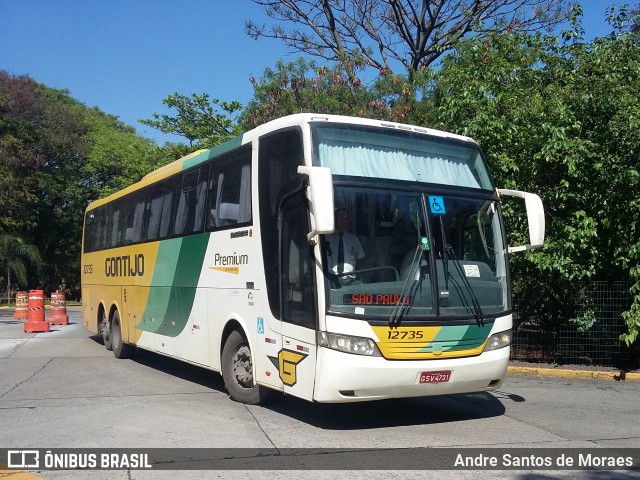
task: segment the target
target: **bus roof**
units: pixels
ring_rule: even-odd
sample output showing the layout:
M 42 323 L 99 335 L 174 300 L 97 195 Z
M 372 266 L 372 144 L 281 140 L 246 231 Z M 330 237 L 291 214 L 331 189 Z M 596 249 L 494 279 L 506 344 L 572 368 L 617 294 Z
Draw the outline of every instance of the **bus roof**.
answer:
M 289 127 L 300 126 L 310 123 L 319 122 L 340 123 L 375 127 L 420 133 L 439 138 L 447 139 L 476 145 L 475 141 L 468 137 L 430 128 L 381 120 L 328 114 L 306 113 L 300 113 L 279 118 L 268 122 L 212 148 L 199 150 L 178 159 L 147 174 L 139 181 L 121 190 L 101 199 L 92 202 L 86 209 L 89 210 L 112 201 L 122 196 L 204 162 L 210 159 L 221 155 L 238 147 L 252 139 L 267 133 Z
M 451 139 L 461 142 L 470 143 L 477 145 L 475 141 L 469 137 L 431 128 L 395 122 L 358 117 L 327 114 L 309 113 L 299 113 L 275 119 L 256 128 L 258 134 L 261 135 L 270 131 L 276 130 L 290 126 L 299 125 L 315 122 L 326 122 L 350 124 L 401 130 L 404 131 L 411 131 L 445 139 Z

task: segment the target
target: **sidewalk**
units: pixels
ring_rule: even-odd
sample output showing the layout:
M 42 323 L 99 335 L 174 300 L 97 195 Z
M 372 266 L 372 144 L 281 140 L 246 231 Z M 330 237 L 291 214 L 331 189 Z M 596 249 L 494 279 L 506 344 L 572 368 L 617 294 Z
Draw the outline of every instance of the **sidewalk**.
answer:
M 632 372 L 624 372 L 612 368 L 576 365 L 577 366 L 551 366 L 544 364 L 535 364 L 515 362 L 510 362 L 508 369 L 508 374 L 513 375 L 535 376 L 577 379 L 588 379 L 599 380 L 622 381 L 640 383 L 640 371 L 636 370 Z

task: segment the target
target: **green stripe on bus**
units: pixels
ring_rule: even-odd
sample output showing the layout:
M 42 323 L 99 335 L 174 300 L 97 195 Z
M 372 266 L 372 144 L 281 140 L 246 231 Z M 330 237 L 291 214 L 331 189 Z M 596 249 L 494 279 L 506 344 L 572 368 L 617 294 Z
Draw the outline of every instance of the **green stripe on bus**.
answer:
M 486 323 L 483 325 L 470 325 L 448 326 L 443 326 L 433 340 L 425 347 L 417 351 L 420 352 L 428 352 L 442 349 L 443 351 L 456 350 L 465 350 L 479 347 L 487 338 L 493 326 L 493 323 Z
M 191 312 L 210 234 L 203 234 L 165 241 L 161 243 L 157 258 L 148 299 L 143 318 L 136 328 L 167 336 L 174 337 L 180 334 L 185 327 Z
M 241 146 L 242 142 L 242 136 L 237 136 L 223 143 L 203 152 L 188 159 L 183 163 L 182 168 L 184 170 L 198 165 L 212 158 L 214 158 Z

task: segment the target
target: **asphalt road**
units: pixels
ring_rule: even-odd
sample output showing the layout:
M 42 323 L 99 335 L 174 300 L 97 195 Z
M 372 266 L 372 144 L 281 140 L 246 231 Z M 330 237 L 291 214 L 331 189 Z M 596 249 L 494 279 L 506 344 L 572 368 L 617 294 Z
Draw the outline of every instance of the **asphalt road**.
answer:
M 0 449 L 85 449 L 202 448 L 227 465 L 224 470 L 186 470 L 194 465 L 176 458 L 172 467 L 185 470 L 115 470 L 77 471 L 70 470 L 0 471 L 0 479 L 19 480 L 29 478 L 65 479 L 256 478 L 425 478 L 436 475 L 441 478 L 478 478 L 477 470 L 443 469 L 437 472 L 402 469 L 402 456 L 387 449 L 426 447 L 445 447 L 465 453 L 469 447 L 499 453 L 514 448 L 523 453 L 540 449 L 640 448 L 640 383 L 584 379 L 510 375 L 499 392 L 340 405 L 313 404 L 294 398 L 279 396 L 267 406 L 249 406 L 230 401 L 219 374 L 143 351 L 130 360 L 118 360 L 82 328 L 79 308 L 69 308 L 70 326 L 53 326 L 50 333 L 25 334 L 22 320 L 13 320 L 11 310 L 0 310 Z M 291 457 L 299 469 L 275 470 L 268 466 L 269 458 L 264 456 L 265 470 L 234 470 L 226 449 L 245 448 L 248 458 L 261 451 L 288 454 L 302 448 L 305 455 Z M 638 472 L 522 470 L 490 471 L 484 476 L 529 480 L 549 478 L 640 478 Z M 357 449 L 385 464 L 383 471 L 362 471 L 313 470 L 316 460 L 341 462 L 332 449 Z

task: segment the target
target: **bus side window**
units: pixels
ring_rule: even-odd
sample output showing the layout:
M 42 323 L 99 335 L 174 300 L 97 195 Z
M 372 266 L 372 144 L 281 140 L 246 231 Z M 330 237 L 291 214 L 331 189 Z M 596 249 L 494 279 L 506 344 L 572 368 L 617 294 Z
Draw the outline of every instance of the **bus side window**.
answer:
M 245 147 L 240 150 L 233 152 L 215 160 L 211 167 L 210 177 L 208 182 L 207 229 L 212 230 L 222 227 L 248 223 L 252 220 L 251 197 L 251 147 Z
M 249 169 L 249 165 L 236 164 L 228 168 L 222 183 L 222 189 L 218 206 L 218 217 L 221 226 L 228 225 L 234 225 L 238 223 L 244 223 L 251 218 L 251 198 L 248 203 L 245 198 L 250 179 L 248 173 Z
M 248 151 L 249 156 L 242 161 L 242 167 L 240 173 L 239 207 L 239 223 L 245 223 L 250 222 L 252 218 L 251 197 L 251 178 L 250 155 L 250 151 Z
M 92 211 L 87 213 L 85 217 L 84 230 L 84 237 L 83 252 L 89 252 L 96 250 L 97 240 L 97 213 L 98 209 Z
M 204 223 L 204 216 L 206 201 L 206 190 L 209 165 L 205 165 L 200 168 L 200 172 L 194 200 L 195 200 L 193 207 L 194 211 L 194 216 L 192 232 L 195 233 L 200 233 L 203 231 Z
M 168 238 L 171 224 L 171 219 L 173 195 L 173 182 L 168 182 L 163 186 L 164 192 L 162 195 L 162 199 L 160 223 L 158 235 L 158 239 Z
M 218 198 L 220 194 L 220 188 L 222 183 L 223 175 L 215 166 L 211 166 L 210 175 L 207 187 L 207 230 L 212 230 L 219 226 L 217 206 L 218 206 Z
M 145 230 L 144 239 L 147 241 L 154 241 L 167 236 L 171 205 L 172 191 L 170 186 L 166 181 L 155 186 L 150 193 L 147 205 L 147 210 L 145 224 Z
M 111 212 L 110 225 L 111 223 L 111 231 L 110 240 L 107 247 L 111 248 L 115 248 L 121 245 L 120 236 L 121 231 L 120 226 L 120 211 L 121 207 L 120 202 L 116 202 L 112 207 Z
M 181 178 L 177 182 L 175 190 L 177 198 L 176 212 L 174 216 L 174 222 L 172 234 L 176 236 L 184 234 L 186 230 L 190 199 L 194 194 L 197 184 L 198 172 L 197 170 L 183 174 Z
M 98 242 L 96 246 L 96 250 L 101 250 L 105 249 L 109 247 L 109 243 L 111 211 L 112 210 L 111 205 L 107 204 L 102 207 L 100 207 L 98 217 L 99 222 L 100 226 Z
M 203 228 L 203 218 L 206 193 L 206 180 L 208 172 L 208 165 L 185 173 L 176 185 L 177 202 L 173 233 L 175 236 L 202 232 Z
M 139 242 L 142 238 L 142 234 L 145 206 L 145 198 L 141 195 L 135 195 L 137 196 L 127 198 L 124 205 L 124 224 L 123 228 L 124 234 L 124 245 L 127 245 Z

